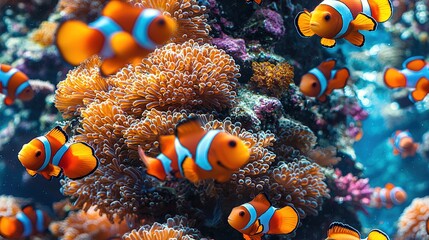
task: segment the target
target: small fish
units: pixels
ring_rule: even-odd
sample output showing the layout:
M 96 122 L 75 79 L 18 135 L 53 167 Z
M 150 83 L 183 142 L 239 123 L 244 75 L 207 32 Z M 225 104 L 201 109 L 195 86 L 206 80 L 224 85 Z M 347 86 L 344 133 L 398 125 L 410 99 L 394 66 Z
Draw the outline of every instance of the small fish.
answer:
M 228 218 L 228 223 L 235 229 L 243 234 L 244 239 L 249 240 L 260 240 L 264 234 L 288 234 L 292 232 L 297 228 L 299 221 L 299 216 L 297 210 L 290 206 L 287 206 L 280 209 L 273 207 L 264 194 L 260 192 L 253 200 L 248 203 L 243 204 L 237 207 L 233 208 Z
M 315 97 L 321 101 L 326 101 L 326 97 L 335 89 L 341 89 L 345 87 L 350 74 L 348 68 L 342 68 L 337 70 L 333 70 L 336 64 L 336 60 L 332 59 L 328 59 L 323 62 L 317 67 L 312 69 L 306 74 L 302 76 L 300 84 L 300 91 L 305 95 L 311 97 Z
M 28 205 L 23 207 L 21 212 L 12 217 L 0 217 L 0 235 L 7 239 L 19 239 L 32 236 L 46 231 L 48 227 L 51 220 L 47 214 L 43 211 L 34 209 L 34 206 Z
M 159 10 L 148 8 L 143 9 L 135 7 L 127 3 L 117 0 L 111 0 L 102 11 L 103 16 L 88 25 L 83 22 L 76 20 L 71 20 L 63 22 L 58 28 L 56 35 L 56 45 L 64 59 L 69 63 L 73 65 L 77 65 L 93 55 L 97 54 L 104 60 L 101 66 L 101 73 L 104 75 L 110 75 L 115 73 L 121 68 L 130 63 L 138 64 L 145 57 L 157 47 L 163 44 L 171 38 L 177 30 L 177 22 L 172 18 L 162 14 Z
M 306 10 L 299 13 L 295 19 L 295 25 L 299 34 L 303 37 L 310 37 L 316 34 L 321 37 L 321 44 L 325 47 L 334 47 L 337 39 L 343 38 L 355 45 L 360 47 L 364 45 L 365 38 L 358 30 L 366 30 L 371 31 L 375 30 L 377 26 L 377 22 L 385 22 L 392 16 L 392 3 L 388 0 L 324 0 L 311 13 Z
M 361 238 L 360 234 L 357 230 L 350 226 L 349 225 L 338 222 L 334 222 L 330 224 L 328 232 L 328 236 L 325 240 L 361 240 Z M 389 237 L 383 232 L 377 229 L 375 229 L 370 232 L 368 236 L 365 240 L 389 240 Z
M 9 106 L 14 103 L 15 99 L 19 99 L 25 101 L 31 100 L 34 96 L 34 92 L 29 82 L 29 78 L 22 72 L 17 69 L 5 64 L 0 64 L 0 88 L 1 92 L 6 96 L 3 103 Z
M 200 121 L 196 118 L 189 118 L 176 125 L 175 135 L 161 136 L 159 140 L 161 153 L 155 158 L 147 157 L 139 145 L 138 151 L 140 156 L 147 168 L 147 173 L 161 180 L 165 180 L 168 174 L 179 178 L 184 177 L 194 183 L 204 179 L 214 179 L 220 182 L 228 181 L 233 173 L 237 172 L 239 168 L 246 164 L 249 160 L 250 154 L 249 149 L 242 140 L 237 137 L 223 131 L 215 130 L 205 131 L 201 126 Z
M 419 146 L 419 144 L 414 142 L 414 141 L 410 132 L 408 131 L 401 131 L 399 130 L 394 133 L 393 133 L 391 139 L 390 137 L 390 142 L 393 146 L 393 151 L 394 155 L 402 154 L 401 155 L 402 158 L 405 158 L 409 156 L 415 156 L 416 153 Z
M 407 195 L 405 191 L 400 187 L 395 186 L 391 183 L 387 183 L 384 188 L 377 187 L 375 188 L 371 197 L 371 204 L 369 205 L 379 208 L 383 207 L 390 208 L 396 205 L 399 205 L 406 201 L 407 197 Z
M 80 179 L 92 173 L 98 167 L 98 161 L 92 148 L 84 143 L 78 142 L 80 143 L 66 144 L 68 138 L 67 134 L 58 126 L 57 126 L 45 135 L 33 139 L 28 144 L 24 144 L 18 155 L 19 160 L 29 174 L 33 176 L 38 173 L 48 180 L 53 176 L 58 177 L 62 170 L 64 171 L 64 175 L 72 179 Z
M 413 91 L 409 94 L 409 99 L 413 102 L 422 101 L 426 96 L 429 92 L 429 68 L 428 64 L 423 57 L 419 56 L 415 56 L 407 59 L 403 64 L 403 70 L 398 70 L 394 68 L 387 68 L 384 72 L 384 81 L 386 85 L 390 88 L 407 88 Z
M 258 4 L 259 6 L 262 2 L 262 0 L 253 0 L 253 3 L 254 2 Z M 246 3 L 250 4 L 252 2 L 252 0 L 246 0 Z

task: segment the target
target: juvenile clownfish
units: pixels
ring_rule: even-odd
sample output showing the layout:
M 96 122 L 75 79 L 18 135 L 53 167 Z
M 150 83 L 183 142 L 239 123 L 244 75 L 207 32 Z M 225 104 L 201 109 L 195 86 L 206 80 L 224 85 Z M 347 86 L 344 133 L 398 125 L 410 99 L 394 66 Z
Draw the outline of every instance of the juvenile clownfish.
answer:
M 233 208 L 228 218 L 228 223 L 235 229 L 243 234 L 244 239 L 249 240 L 260 240 L 264 234 L 288 234 L 292 232 L 297 228 L 299 221 L 299 216 L 296 210 L 292 206 L 287 206 L 280 209 L 273 207 L 264 194 L 260 193 L 251 201 L 237 207 Z
M 399 205 L 406 201 L 407 197 L 407 195 L 405 191 L 400 187 L 395 186 L 391 183 L 387 183 L 384 188 L 377 187 L 375 188 L 371 197 L 371 204 L 369 205 L 379 208 L 383 207 L 390 208 L 396 205 Z
M 253 0 L 253 3 L 254 2 L 258 4 L 259 6 L 262 2 L 262 0 Z M 247 3 L 251 3 L 252 1 L 252 0 L 246 0 Z
M 46 231 L 51 221 L 48 215 L 44 212 L 40 210 L 36 210 L 30 205 L 23 207 L 21 212 L 18 212 L 15 216 L 9 217 L 0 217 L 0 236 L 1 236 L 7 239 L 19 239 L 29 237 Z
M 399 130 L 394 133 L 393 133 L 391 139 L 390 137 L 390 142 L 393 146 L 393 151 L 394 155 L 402 154 L 401 155 L 402 158 L 405 158 L 409 156 L 415 156 L 416 153 L 419 146 L 419 144 L 414 142 L 414 141 L 410 132 L 408 131 L 401 131 Z
M 64 175 L 72 179 L 80 179 L 92 173 L 98 167 L 98 161 L 92 148 L 84 143 L 78 142 L 80 143 L 66 144 L 68 138 L 67 134 L 58 126 L 45 135 L 33 139 L 28 144 L 24 144 L 18 155 L 18 159 L 25 168 L 28 173 L 32 176 L 36 175 L 37 173 L 41 174 L 44 178 L 49 179 L 53 176 L 58 177 L 61 172 L 61 168 L 64 172 Z
M 241 139 L 228 133 L 218 130 L 205 131 L 201 126 L 200 121 L 196 118 L 189 118 L 176 125 L 175 135 L 161 136 L 159 140 L 161 153 L 155 158 L 147 157 L 139 145 L 138 150 L 140 157 L 147 168 L 147 173 L 161 180 L 165 180 L 168 175 L 172 175 L 178 178 L 184 177 L 194 183 L 204 179 L 214 179 L 220 182 L 228 181 L 233 173 L 237 172 L 239 168 L 246 164 L 249 160 L 250 154 L 249 149 Z
M 385 22 L 392 16 L 392 6 L 390 0 L 324 0 L 311 13 L 306 10 L 299 13 L 294 21 L 299 34 L 303 37 L 310 37 L 316 34 L 321 37 L 321 44 L 325 47 L 333 47 L 336 43 L 336 39 L 344 38 L 351 43 L 360 47 L 364 45 L 365 38 L 358 30 L 367 30 L 371 31 L 375 30 L 377 26 L 377 22 Z
M 15 99 L 19 99 L 25 101 L 31 100 L 34 96 L 34 92 L 29 82 L 29 78 L 22 72 L 17 69 L 5 64 L 0 64 L 0 88 L 1 92 L 5 95 L 4 103 L 9 106 L 14 103 Z
M 350 74 L 348 68 L 342 68 L 337 70 L 333 70 L 336 64 L 336 60 L 332 59 L 328 59 L 320 64 L 318 67 L 312 69 L 306 74 L 302 76 L 300 84 L 300 91 L 305 95 L 311 97 L 315 97 L 321 101 L 325 101 L 327 96 L 335 89 L 341 89 L 345 87 Z
M 104 60 L 101 66 L 101 73 L 105 75 L 113 74 L 129 63 L 138 63 L 158 46 L 162 45 L 174 35 L 177 29 L 177 23 L 173 18 L 163 15 L 159 10 L 148 8 L 145 9 L 134 7 L 127 3 L 116 0 L 111 0 L 102 11 L 103 16 L 88 25 L 83 22 L 76 20 L 71 20 L 63 22 L 59 27 L 56 34 L 56 44 L 61 54 L 66 61 L 73 65 L 78 65 L 86 59 L 93 55 L 97 54 Z
M 403 64 L 403 70 L 398 70 L 394 68 L 387 68 L 384 72 L 384 81 L 386 85 L 390 88 L 407 88 L 413 90 L 410 94 L 409 99 L 413 102 L 415 102 L 423 100 L 429 92 L 429 68 L 428 64 L 424 59 L 424 57 L 419 56 L 408 58 Z
M 361 238 L 360 234 L 357 230 L 350 226 L 349 225 L 338 222 L 334 222 L 330 224 L 328 232 L 328 236 L 325 240 L 361 240 Z M 383 232 L 377 229 L 375 229 L 370 232 L 368 236 L 365 240 L 389 240 L 390 238 Z

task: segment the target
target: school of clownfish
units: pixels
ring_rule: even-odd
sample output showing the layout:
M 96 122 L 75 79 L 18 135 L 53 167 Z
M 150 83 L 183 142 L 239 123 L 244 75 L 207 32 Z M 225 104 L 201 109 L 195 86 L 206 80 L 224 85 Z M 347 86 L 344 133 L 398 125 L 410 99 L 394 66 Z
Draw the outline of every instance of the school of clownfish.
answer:
M 64 61 L 76 66 L 93 55 L 98 54 L 103 60 L 100 71 L 104 76 L 114 74 L 127 64 L 135 64 L 155 49 L 169 40 L 177 32 L 177 22 L 171 17 L 164 15 L 158 10 L 149 8 L 141 9 L 120 1 L 112 0 L 104 7 L 101 17 L 89 24 L 76 20 L 66 20 L 58 27 L 55 40 L 56 45 Z M 194 183 L 204 179 L 214 179 L 219 182 L 227 182 L 235 172 L 249 161 L 250 154 L 247 146 L 237 137 L 220 130 L 205 131 L 197 118 L 190 118 L 178 124 L 174 135 L 161 136 L 159 140 L 161 153 L 155 158 L 146 156 L 143 150 L 139 147 L 138 152 L 141 159 L 147 168 L 148 174 L 162 181 L 168 177 L 185 178 Z M 364 45 L 365 39 L 360 30 L 376 31 L 377 24 L 387 21 L 392 16 L 392 6 L 390 0 L 324 0 L 311 12 L 305 10 L 296 15 L 295 22 L 297 32 L 303 37 L 319 36 L 323 47 L 334 47 L 337 40 L 342 38 L 359 47 Z M 90 146 L 81 142 L 69 144 L 67 135 L 61 127 L 56 127 L 45 135 L 34 138 L 29 143 L 24 144 L 18 155 L 19 160 L 30 176 L 39 174 L 48 179 L 62 175 L 72 179 L 80 179 L 94 172 L 98 165 L 98 160 Z M 265 234 L 289 234 L 297 228 L 300 220 L 295 208 L 288 206 L 279 209 L 274 207 L 262 192 L 251 201 L 233 208 L 228 218 L 228 222 L 233 228 L 242 233 L 245 240 L 259 240 Z M 301 77 L 299 89 L 304 95 L 315 98 L 321 102 L 325 102 L 333 90 L 345 88 L 351 72 L 346 68 L 335 69 L 336 65 L 335 59 L 327 59 Z M 423 100 L 429 92 L 429 66 L 423 57 L 412 57 L 403 62 L 403 69 L 385 68 L 383 81 L 390 88 L 406 88 L 410 90 L 409 99 L 414 102 Z M 46 213 L 31 206 L 26 206 L 14 217 L 0 217 L 0 235 L 6 238 L 14 238 L 27 237 L 46 231 L 50 220 Z M 27 76 L 16 68 L 3 64 L 0 67 L 0 90 L 5 95 L 4 104 L 10 107 L 17 99 L 28 102 L 35 96 Z M 384 188 L 375 187 L 370 206 L 390 208 L 404 202 L 407 196 L 403 189 L 388 182 Z M 409 131 L 396 131 L 390 140 L 395 155 L 399 154 L 404 158 L 415 155 L 419 145 L 415 143 Z M 329 228 L 326 240 L 361 239 L 360 232 L 345 223 L 333 222 Z M 390 238 L 380 230 L 371 230 L 366 240 L 384 240 Z M 262 0 L 253 0 L 256 4 L 261 4 Z M 429 234 L 429 218 L 426 225 Z M 252 0 L 245 0 L 250 4 Z

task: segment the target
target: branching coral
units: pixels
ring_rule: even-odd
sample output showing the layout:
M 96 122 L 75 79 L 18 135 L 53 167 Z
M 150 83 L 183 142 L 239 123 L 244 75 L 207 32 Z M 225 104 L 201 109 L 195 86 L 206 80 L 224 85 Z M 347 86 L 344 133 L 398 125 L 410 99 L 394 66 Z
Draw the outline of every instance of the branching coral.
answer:
M 192 39 L 200 43 L 204 43 L 209 41 L 209 37 L 210 25 L 207 24 L 207 19 L 208 17 L 206 13 L 207 10 L 205 6 L 199 5 L 197 0 L 128 0 L 128 2 L 134 3 L 136 6 L 154 8 L 165 12 L 163 14 L 173 17 L 177 22 L 179 27 L 176 36 L 169 41 L 176 43 L 182 43 Z
M 119 81 L 126 82 L 132 82 L 132 86 L 125 86 L 117 91 L 124 91 L 125 95 L 119 100 L 121 107 L 129 114 L 140 116 L 144 110 L 155 108 L 158 110 L 189 109 L 204 109 L 206 113 L 212 110 L 221 110 L 227 107 L 231 107 L 235 102 L 237 77 L 240 77 L 239 70 L 239 66 L 235 64 L 234 60 L 222 50 L 220 50 L 208 44 L 200 45 L 191 40 L 182 44 L 169 44 L 160 49 L 158 49 L 132 71 L 125 70 L 118 74 Z
M 337 151 L 336 147 L 330 146 L 329 146 L 325 148 L 318 147 L 309 151 L 306 155 L 312 160 L 318 164 L 323 167 L 332 167 L 332 166 L 337 164 L 341 159 L 340 157 L 336 157 Z
M 112 224 L 109 220 L 105 215 L 101 215 L 99 211 L 98 211 L 93 207 L 86 212 L 81 211 L 72 213 L 64 220 L 51 223 L 50 230 L 55 236 L 59 237 L 64 240 L 73 240 L 96 239 L 109 239 L 113 237 L 120 236 L 129 231 L 129 228 L 124 220 L 121 224 L 117 219 Z
M 252 62 L 253 75 L 251 79 L 252 84 L 256 85 L 258 90 L 269 94 L 277 97 L 283 94 L 283 92 L 289 88 L 289 85 L 293 83 L 294 72 L 294 68 L 289 64 L 285 62 L 276 64 L 277 65 L 267 62 Z
M 151 225 L 146 225 L 137 230 L 134 230 L 124 235 L 123 238 L 125 240 L 167 240 L 171 239 L 182 240 L 191 240 L 202 239 L 198 229 L 190 228 L 194 225 L 193 221 L 189 222 L 186 217 L 178 216 L 173 217 L 175 218 L 168 218 L 166 223 L 162 224 L 156 222 L 150 226 Z
M 415 198 L 410 205 L 405 209 L 397 223 L 397 229 L 398 227 L 397 235 L 395 239 L 400 240 L 428 240 L 429 237 L 426 231 L 426 221 L 429 217 L 429 197 L 422 198 Z
M 52 45 L 55 37 L 55 32 L 57 28 L 58 24 L 59 23 L 53 22 L 46 21 L 42 22 L 38 29 L 36 29 L 33 33 L 31 37 L 32 40 L 37 43 L 44 47 L 48 47 L 48 46 Z

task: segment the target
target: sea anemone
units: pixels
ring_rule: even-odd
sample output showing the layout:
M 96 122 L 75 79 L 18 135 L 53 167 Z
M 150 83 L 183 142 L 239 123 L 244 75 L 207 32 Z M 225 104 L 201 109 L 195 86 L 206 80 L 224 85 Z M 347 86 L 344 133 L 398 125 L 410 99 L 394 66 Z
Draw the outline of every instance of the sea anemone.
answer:
M 428 240 L 429 237 L 426 231 L 426 222 L 429 217 L 429 196 L 422 198 L 415 198 L 412 202 L 403 212 L 401 216 L 398 221 L 397 226 L 398 230 L 395 240 Z

